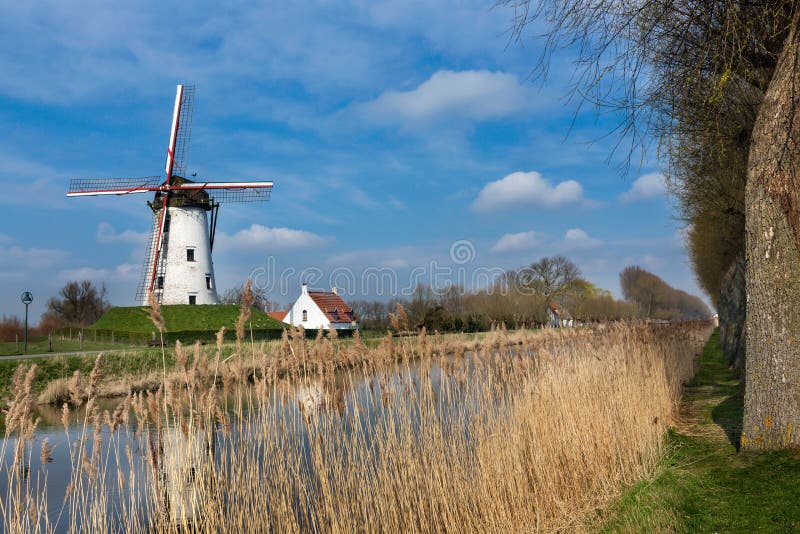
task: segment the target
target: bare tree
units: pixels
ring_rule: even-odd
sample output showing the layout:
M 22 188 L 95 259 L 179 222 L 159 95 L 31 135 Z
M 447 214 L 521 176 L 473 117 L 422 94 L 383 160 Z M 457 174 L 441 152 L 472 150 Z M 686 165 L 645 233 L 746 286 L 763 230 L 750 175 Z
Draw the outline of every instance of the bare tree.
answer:
M 79 281 L 69 281 L 60 291 L 58 297 L 51 298 L 46 305 L 48 310 L 45 314 L 61 324 L 75 326 L 89 326 L 98 320 L 111 306 L 106 299 L 107 290 L 104 283 L 98 288 L 90 280 Z
M 524 286 L 532 289 L 538 294 L 550 299 L 557 295 L 566 291 L 572 283 L 580 278 L 581 274 L 580 269 L 570 260 L 563 256 L 543 257 L 538 261 L 519 271 L 519 278 Z
M 249 292 L 254 300 L 253 306 L 264 312 L 279 310 L 279 304 L 275 301 L 270 300 L 267 296 L 266 290 L 257 288 L 251 287 Z M 242 284 L 226 290 L 220 297 L 220 302 L 224 304 L 231 304 L 240 305 L 244 294 L 245 285 Z

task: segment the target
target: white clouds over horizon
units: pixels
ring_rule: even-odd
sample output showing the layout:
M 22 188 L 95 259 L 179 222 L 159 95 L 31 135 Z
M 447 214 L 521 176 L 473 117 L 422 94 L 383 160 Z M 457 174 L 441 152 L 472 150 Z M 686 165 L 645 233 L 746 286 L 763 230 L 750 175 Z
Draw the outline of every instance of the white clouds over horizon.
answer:
M 15 266 L 20 267 L 26 270 L 50 267 L 67 258 L 68 254 L 66 251 L 55 249 L 33 247 L 27 248 L 16 245 L 9 246 L 0 246 L 0 265 L 5 266 Z
M 507 117 L 514 114 L 527 105 L 527 89 L 521 85 L 516 76 L 507 73 L 484 70 L 471 70 L 463 71 L 439 70 L 415 88 L 407 91 L 386 90 L 374 100 L 359 105 L 355 108 L 366 118 L 376 122 L 424 123 L 462 119 L 479 121 Z
M 258 224 L 253 224 L 248 228 L 240 230 L 231 235 L 221 233 L 217 238 L 221 248 L 244 250 L 255 249 L 261 252 L 269 252 L 275 250 L 294 250 L 323 247 L 329 240 L 312 232 L 282 227 L 268 227 Z
M 568 229 L 565 234 L 564 243 L 568 250 L 587 249 L 593 248 L 603 243 L 599 240 L 591 237 L 583 230 L 579 228 Z
M 539 237 L 537 233 L 533 231 L 513 233 L 504 234 L 491 248 L 491 252 L 502 253 L 528 251 L 536 248 L 539 244 Z
M 553 186 L 549 180 L 543 178 L 539 172 L 515 172 L 498 180 L 491 182 L 484 186 L 471 206 L 474 211 L 483 212 L 488 212 L 511 208 L 529 207 L 552 208 L 581 204 L 585 200 L 583 196 L 583 187 L 579 182 L 572 180 L 563 181 Z
M 646 200 L 665 195 L 667 191 L 666 184 L 666 179 L 664 175 L 660 173 L 648 173 L 639 177 L 632 183 L 631 188 L 620 195 L 620 200 L 624 202 L 632 202 L 640 200 Z
M 113 278 L 117 281 L 119 280 L 130 281 L 136 280 L 140 274 L 141 266 L 129 263 L 124 263 L 112 268 L 105 268 L 83 267 L 61 270 L 58 274 L 58 278 L 63 281 L 78 280 L 78 281 L 87 280 L 97 283 L 106 281 L 106 279 Z
M 96 234 L 96 238 L 99 243 L 126 243 L 140 245 L 144 245 L 150 235 L 146 232 L 137 232 L 129 229 L 121 232 L 117 232 L 113 225 L 107 222 L 101 222 L 98 226 Z

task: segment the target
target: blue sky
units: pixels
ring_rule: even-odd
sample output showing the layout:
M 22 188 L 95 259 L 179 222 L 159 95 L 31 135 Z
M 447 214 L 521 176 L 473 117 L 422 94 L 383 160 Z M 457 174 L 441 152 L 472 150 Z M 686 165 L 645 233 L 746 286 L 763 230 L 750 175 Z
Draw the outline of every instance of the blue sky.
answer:
M 568 50 L 554 57 L 546 84 L 529 77 L 539 53 L 536 40 L 510 41 L 508 31 L 514 13 L 489 1 L 195 2 L 0 2 L 0 9 L 0 227 L 0 314 L 20 314 L 19 293 L 26 288 L 34 293 L 33 317 L 44 311 L 44 304 L 68 279 L 87 278 L 108 284 L 111 303 L 131 306 L 151 220 L 145 197 L 65 198 L 70 177 L 147 176 L 162 173 L 176 83 L 197 85 L 189 170 L 209 180 L 274 179 L 275 189 L 270 203 L 223 206 L 214 261 L 218 288 L 225 289 L 255 274 L 280 303 L 292 300 L 302 277 L 321 287 L 331 284 L 330 273 L 362 282 L 364 269 L 394 269 L 400 289 L 440 268 L 473 284 L 475 271 L 518 267 L 546 255 L 565 254 L 578 263 L 587 278 L 619 295 L 618 272 L 628 264 L 640 264 L 676 286 L 700 295 L 687 259 L 680 224 L 674 221 L 657 160 L 650 158 L 621 177 L 618 158 L 608 156 L 615 139 L 604 137 L 616 119 L 587 110 L 574 117 L 575 104 L 565 100 L 574 74 Z M 358 282 L 347 290 L 354 298 L 378 292 Z

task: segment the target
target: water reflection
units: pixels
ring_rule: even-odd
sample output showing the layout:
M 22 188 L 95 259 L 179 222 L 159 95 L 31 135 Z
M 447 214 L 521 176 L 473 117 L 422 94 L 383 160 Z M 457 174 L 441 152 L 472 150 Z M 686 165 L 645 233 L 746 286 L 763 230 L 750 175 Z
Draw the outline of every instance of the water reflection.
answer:
M 191 405 L 168 422 L 157 416 L 144 421 L 129 404 L 124 406 L 126 424 L 114 432 L 115 412 L 119 414 L 121 399 L 99 399 L 91 407 L 84 406 L 72 411 L 66 429 L 62 424 L 62 411 L 51 406 L 38 406 L 39 428 L 22 465 L 24 483 L 39 487 L 46 512 L 39 523 L 58 532 L 83 529 L 100 514 L 126 530 L 144 530 L 160 521 L 189 525 L 200 515 L 221 513 L 208 507 L 213 495 L 236 495 L 234 484 L 259 476 L 255 484 L 289 484 L 287 502 L 253 502 L 267 514 L 281 506 L 293 509 L 299 527 L 314 524 L 317 504 L 298 481 L 310 479 L 312 487 L 324 483 L 318 472 L 334 457 L 339 469 L 381 453 L 376 437 L 388 432 L 416 434 L 423 425 L 440 424 L 469 439 L 471 419 L 479 402 L 477 388 L 468 388 L 470 381 L 489 379 L 477 372 L 490 365 L 496 377 L 510 359 L 469 353 L 464 356 L 401 362 L 371 374 L 358 370 L 325 373 L 309 378 L 258 382 L 253 386 L 239 386 L 214 397 L 215 409 L 204 411 Z M 326 433 L 344 436 L 357 435 L 365 450 L 354 454 L 344 451 L 323 450 L 317 437 Z M 70 494 L 91 488 L 105 492 L 96 509 L 78 509 Z M 46 438 L 52 447 L 52 463 L 42 464 L 43 459 L 33 452 Z M 11 437 L 2 444 L 4 465 L 11 465 L 17 438 Z M 294 463 L 281 466 L 286 472 L 270 472 L 278 467 L 263 460 L 271 455 L 284 455 Z M 10 476 L 0 476 L 0 493 L 7 502 L 14 491 Z M 150 412 L 155 414 L 162 399 L 149 396 Z M 409 423 L 404 429 L 397 426 L 397 420 Z M 249 474 L 240 471 L 247 465 L 252 467 Z M 423 406 L 433 407 L 430 413 L 423 413 Z M 476 416 L 491 417 L 487 412 Z

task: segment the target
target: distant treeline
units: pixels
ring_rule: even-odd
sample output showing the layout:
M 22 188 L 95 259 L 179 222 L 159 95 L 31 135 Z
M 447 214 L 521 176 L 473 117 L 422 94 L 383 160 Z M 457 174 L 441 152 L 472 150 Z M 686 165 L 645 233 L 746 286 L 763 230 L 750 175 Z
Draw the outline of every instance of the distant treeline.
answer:
M 671 287 L 659 277 L 636 266 L 626 268 L 619 276 L 625 300 L 615 299 L 609 291 L 597 287 L 582 277 L 579 268 L 567 258 L 557 256 L 543 259 L 530 265 L 506 272 L 489 287 L 478 291 L 468 291 L 461 287 L 450 287 L 440 292 L 426 285 L 419 284 L 410 298 L 385 301 L 371 300 L 349 301 L 356 312 L 363 329 L 372 330 L 403 329 L 403 322 L 411 329 L 425 326 L 428 330 L 451 331 L 482 331 L 501 323 L 513 328 L 544 325 L 550 322 L 548 310 L 552 305 L 560 310 L 561 317 L 584 323 L 624 319 L 646 318 L 672 320 L 709 318 L 711 314 L 707 306 L 698 298 Z
M 630 266 L 623 270 L 619 277 L 623 294 L 626 300 L 636 303 L 640 311 L 640 316 L 648 318 L 671 320 L 686 319 L 690 320 L 710 318 L 711 312 L 703 301 L 698 297 L 673 288 L 659 277 L 637 266 Z
M 701 319 L 710 317 L 711 313 L 701 299 L 671 287 L 659 277 L 637 266 L 626 267 L 619 275 L 624 300 L 615 299 L 609 291 L 597 287 L 583 277 L 576 264 L 563 256 L 545 257 L 527 266 L 506 272 L 485 289 L 472 292 L 455 285 L 440 291 L 420 284 L 409 298 L 396 298 L 388 301 L 368 300 L 350 300 L 363 329 L 381 331 L 392 330 L 410 330 L 424 326 L 430 330 L 471 332 L 489 330 L 493 324 L 504 324 L 511 328 L 546 325 L 550 322 L 549 307 L 558 308 L 561 318 L 583 323 L 625 319 L 646 318 L 666 320 Z M 44 335 L 63 327 L 86 327 L 92 324 L 109 308 L 104 285 L 97 286 L 90 281 L 69 281 L 56 296 L 50 299 L 37 327 L 29 332 L 30 336 Z M 12 341 L 23 338 L 23 322 L 16 316 L 4 316 L 0 321 L 0 341 Z M 223 301 L 235 303 L 240 299 L 241 286 L 225 292 Z M 256 302 L 266 310 L 276 306 L 260 293 Z

